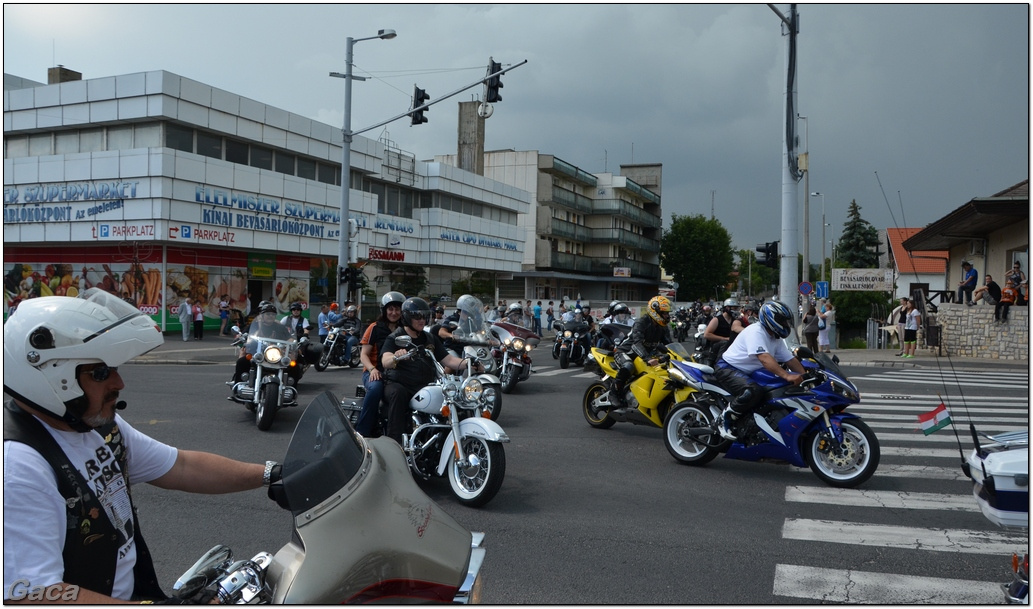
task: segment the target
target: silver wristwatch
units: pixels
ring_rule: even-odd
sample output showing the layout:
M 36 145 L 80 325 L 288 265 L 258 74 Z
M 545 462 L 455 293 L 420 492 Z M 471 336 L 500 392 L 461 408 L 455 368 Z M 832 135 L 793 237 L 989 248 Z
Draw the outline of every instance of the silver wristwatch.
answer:
M 267 487 L 271 485 L 271 476 L 273 468 L 279 463 L 273 461 L 266 461 L 264 470 L 263 475 L 263 485 Z

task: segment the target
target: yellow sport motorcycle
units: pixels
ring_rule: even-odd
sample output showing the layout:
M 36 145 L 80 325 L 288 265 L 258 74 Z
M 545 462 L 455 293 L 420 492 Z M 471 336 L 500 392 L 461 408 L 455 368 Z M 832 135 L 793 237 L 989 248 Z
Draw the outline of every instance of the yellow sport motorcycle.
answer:
M 585 368 L 600 374 L 600 380 L 591 384 L 583 396 L 583 413 L 590 426 L 600 429 L 608 429 L 618 422 L 625 422 L 662 428 L 665 418 L 672 407 L 688 399 L 696 390 L 688 384 L 680 374 L 670 375 L 667 365 L 671 360 L 690 362 L 690 355 L 681 343 L 675 342 L 666 346 L 667 353 L 659 357 L 661 364 L 652 367 L 640 357 L 635 358 L 635 371 L 624 387 L 627 407 L 619 407 L 610 397 L 618 370 L 613 351 L 592 347 L 591 352 L 591 365 Z

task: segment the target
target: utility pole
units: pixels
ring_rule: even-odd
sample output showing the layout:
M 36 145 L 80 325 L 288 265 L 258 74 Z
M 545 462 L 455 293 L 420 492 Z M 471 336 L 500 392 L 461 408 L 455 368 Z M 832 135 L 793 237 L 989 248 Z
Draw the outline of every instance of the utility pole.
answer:
M 769 8 L 779 16 L 782 22 L 782 30 L 786 40 L 786 83 L 784 103 L 784 112 L 782 164 L 782 228 L 779 294 L 779 298 L 788 305 L 791 311 L 796 311 L 796 299 L 788 300 L 797 293 L 799 282 L 797 233 L 798 182 L 802 175 L 798 166 L 797 152 L 798 140 L 796 132 L 797 115 L 796 110 L 797 85 L 796 80 L 796 38 L 798 31 L 798 15 L 795 4 L 791 4 L 788 18 L 769 3 Z

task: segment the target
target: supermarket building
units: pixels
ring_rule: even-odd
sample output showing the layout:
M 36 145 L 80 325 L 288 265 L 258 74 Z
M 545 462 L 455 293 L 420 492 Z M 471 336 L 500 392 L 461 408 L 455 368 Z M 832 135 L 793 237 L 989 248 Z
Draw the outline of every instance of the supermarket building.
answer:
M 283 312 L 291 302 L 320 304 L 333 294 L 340 241 L 341 129 L 165 71 L 156 71 L 85 80 L 61 66 L 50 70 L 48 85 L 4 74 L 4 315 L 22 299 L 51 294 L 71 294 L 96 285 L 131 300 L 167 330 L 179 329 L 177 309 L 187 296 L 204 304 L 207 327 L 219 327 L 218 302 L 225 293 L 232 307 L 243 310 L 269 299 Z M 429 294 L 451 294 L 452 282 L 485 270 L 504 276 L 521 270 L 526 235 L 517 218 L 531 211 L 532 194 L 443 163 L 418 161 L 389 143 L 356 136 L 352 144 L 349 217 L 359 224 L 355 258 L 368 261 L 362 273 L 377 296 L 417 275 Z

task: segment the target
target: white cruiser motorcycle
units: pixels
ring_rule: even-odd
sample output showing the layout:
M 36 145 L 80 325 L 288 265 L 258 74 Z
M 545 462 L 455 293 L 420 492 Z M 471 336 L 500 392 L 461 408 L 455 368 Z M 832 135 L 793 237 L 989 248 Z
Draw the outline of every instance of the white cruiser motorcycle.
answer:
M 505 453 L 502 444 L 509 442 L 509 437 L 499 425 L 493 421 L 487 404 L 494 402 L 495 388 L 486 388 L 480 378 L 472 374 L 472 362 L 468 359 L 468 369 L 457 375 L 448 374 L 427 347 L 414 345 L 407 335 L 396 337 L 396 344 L 410 351 L 396 359 L 402 360 L 414 357 L 426 357 L 435 363 L 438 376 L 436 381 L 419 390 L 410 400 L 413 428 L 412 434 L 403 434 L 402 446 L 413 473 L 426 481 L 435 475 L 448 477 L 452 492 L 462 504 L 472 507 L 483 506 L 495 496 L 501 487 L 505 473 Z
M 262 322 L 256 319 L 252 323 L 247 333 L 241 334 L 238 325 L 231 328 L 238 336 L 232 345 L 243 346 L 251 364 L 249 370 L 243 374 L 239 382 L 233 383 L 229 399 L 242 404 L 255 414 L 255 421 L 259 430 L 265 431 L 271 428 L 276 412 L 281 408 L 297 406 L 298 391 L 296 387 L 305 367 L 300 354 L 300 343 L 291 334 L 287 327 L 279 323 Z

